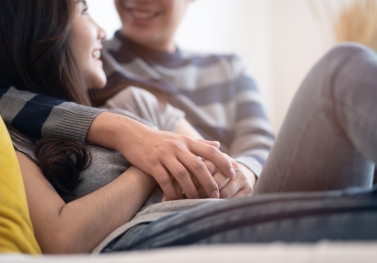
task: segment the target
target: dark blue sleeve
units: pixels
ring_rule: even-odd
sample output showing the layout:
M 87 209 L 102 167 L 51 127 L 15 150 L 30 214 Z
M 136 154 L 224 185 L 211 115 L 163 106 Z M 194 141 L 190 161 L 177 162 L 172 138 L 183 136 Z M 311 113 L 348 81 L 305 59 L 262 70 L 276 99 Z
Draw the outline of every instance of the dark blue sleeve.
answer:
M 37 139 L 42 137 L 51 136 L 72 140 L 85 141 L 87 133 L 92 122 L 97 115 L 105 110 L 89 107 L 66 101 L 49 96 L 16 89 L 16 88 L 0 84 L 0 113 L 5 123 L 14 127 L 24 134 L 32 138 Z

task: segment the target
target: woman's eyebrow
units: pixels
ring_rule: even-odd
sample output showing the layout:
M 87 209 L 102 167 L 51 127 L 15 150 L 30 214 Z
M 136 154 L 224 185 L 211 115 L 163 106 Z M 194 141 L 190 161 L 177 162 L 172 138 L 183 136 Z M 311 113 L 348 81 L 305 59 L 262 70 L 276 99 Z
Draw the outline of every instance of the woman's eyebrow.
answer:
M 87 5 L 86 0 L 76 0 L 76 3 L 82 3 L 86 5 Z

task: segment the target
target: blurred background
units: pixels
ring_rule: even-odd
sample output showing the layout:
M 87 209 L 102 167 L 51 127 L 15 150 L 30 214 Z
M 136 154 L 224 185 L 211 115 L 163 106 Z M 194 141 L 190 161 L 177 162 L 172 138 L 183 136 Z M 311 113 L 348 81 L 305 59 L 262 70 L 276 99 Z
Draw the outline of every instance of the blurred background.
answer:
M 370 21 L 377 18 L 376 0 L 196 0 L 190 7 L 176 37 L 176 43 L 183 49 L 200 52 L 234 53 L 242 57 L 250 67 L 265 99 L 269 117 L 277 133 L 278 132 L 290 103 L 302 80 L 313 65 L 333 46 L 338 42 L 350 40 L 362 42 L 374 41 L 375 28 L 366 29 L 366 25 L 372 24 Z M 115 30 L 119 29 L 121 24 L 112 1 L 106 0 L 87 0 L 91 16 L 106 30 L 108 38 L 112 38 Z M 350 27 L 350 23 L 355 23 L 357 19 L 361 20 L 354 28 Z M 369 35 L 358 36 L 366 30 Z M 356 36 L 351 35 L 350 30 L 355 30 Z M 364 12 L 370 12 L 369 16 L 365 16 Z

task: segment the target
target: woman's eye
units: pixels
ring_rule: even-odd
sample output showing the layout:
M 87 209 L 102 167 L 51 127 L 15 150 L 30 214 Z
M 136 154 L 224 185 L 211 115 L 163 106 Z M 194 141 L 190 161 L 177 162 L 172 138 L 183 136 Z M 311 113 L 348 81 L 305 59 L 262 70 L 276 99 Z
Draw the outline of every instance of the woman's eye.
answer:
M 86 7 L 82 10 L 82 14 L 88 14 L 88 7 Z

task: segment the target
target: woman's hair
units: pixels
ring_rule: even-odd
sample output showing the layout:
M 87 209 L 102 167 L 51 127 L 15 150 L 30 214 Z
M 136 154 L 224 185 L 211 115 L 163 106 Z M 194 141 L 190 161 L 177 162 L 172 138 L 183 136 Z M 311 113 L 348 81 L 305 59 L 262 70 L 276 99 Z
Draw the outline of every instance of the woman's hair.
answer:
M 74 16 L 76 0 L 0 0 L 0 82 L 14 86 L 21 89 L 52 96 L 89 106 L 90 102 L 83 78 L 73 55 L 70 45 L 69 36 Z M 13 129 L 9 128 L 14 141 L 24 146 L 35 148 L 36 161 L 45 176 L 59 193 L 72 195 L 73 191 L 80 182 L 79 173 L 88 167 L 92 158 L 85 144 L 50 137 L 35 141 L 27 138 Z
M 87 169 L 91 163 L 92 158 L 88 146 L 84 143 L 49 137 L 43 138 L 39 140 L 33 140 L 27 137 L 11 126 L 7 125 L 7 127 L 13 142 L 29 149 L 34 149 L 36 160 L 30 159 L 38 165 L 46 179 L 51 183 L 59 195 L 72 197 L 76 196 L 74 192 L 78 184 L 81 183 L 80 174 L 83 170 Z
M 70 46 L 69 35 L 72 25 L 75 9 L 75 0 L 0 0 L 0 33 L 1 37 L 0 46 L 0 82 L 11 85 L 13 85 L 19 89 L 27 90 L 52 96 L 89 106 L 90 102 L 84 80 L 75 60 Z

